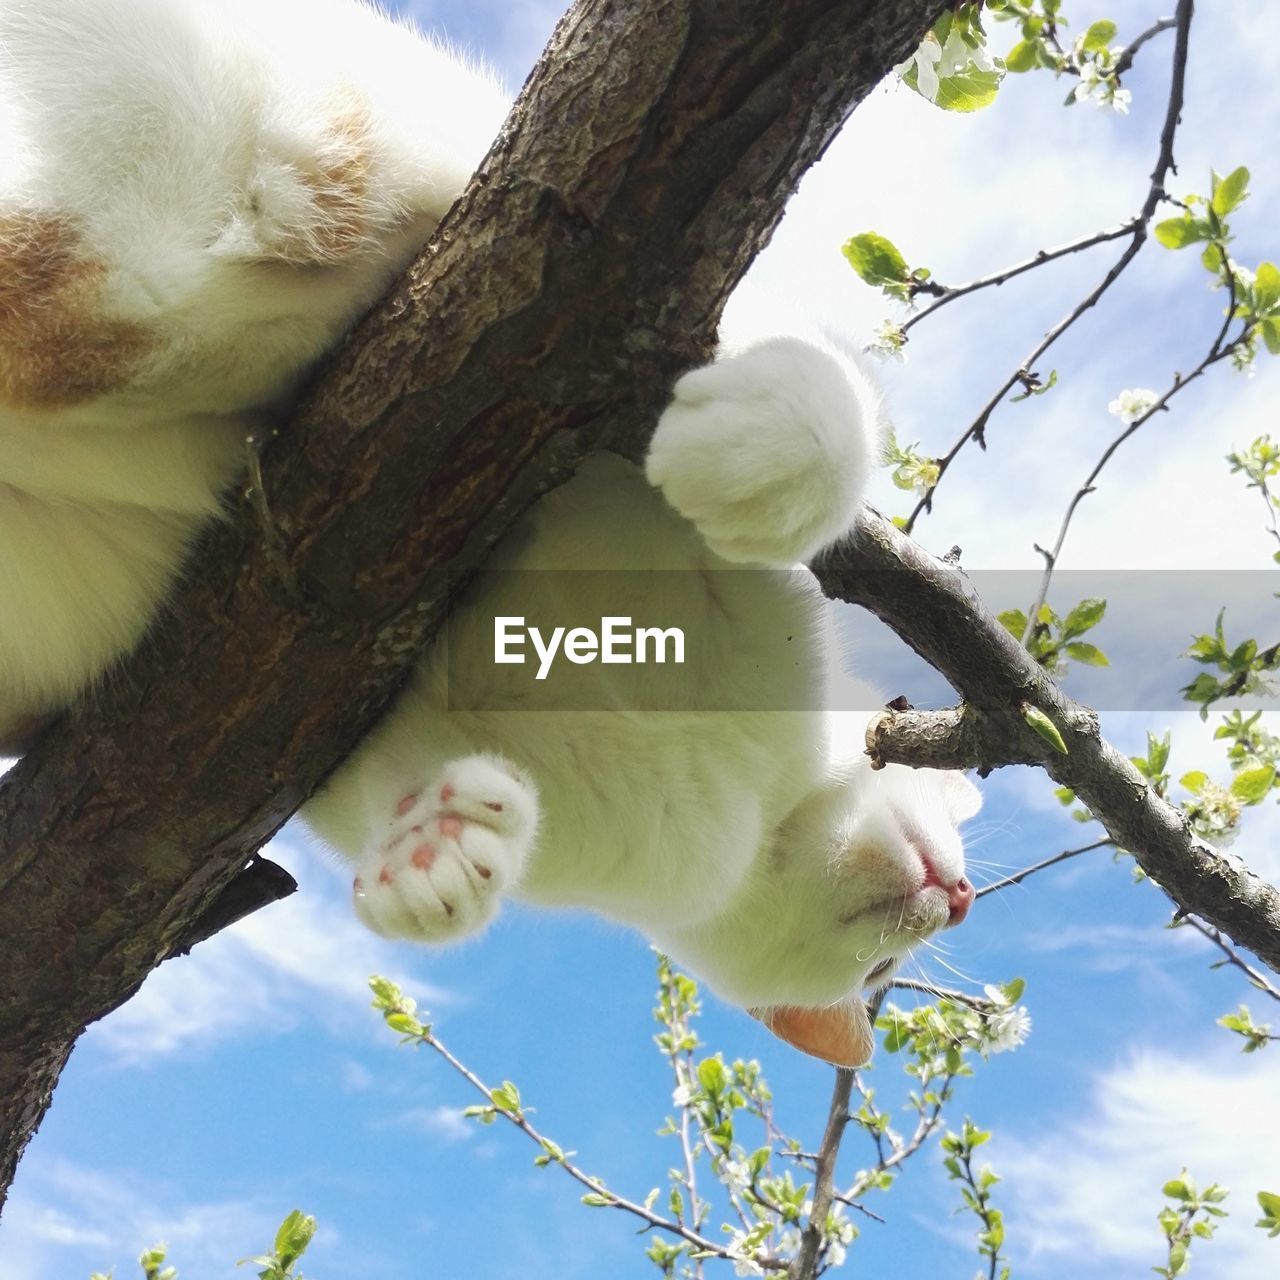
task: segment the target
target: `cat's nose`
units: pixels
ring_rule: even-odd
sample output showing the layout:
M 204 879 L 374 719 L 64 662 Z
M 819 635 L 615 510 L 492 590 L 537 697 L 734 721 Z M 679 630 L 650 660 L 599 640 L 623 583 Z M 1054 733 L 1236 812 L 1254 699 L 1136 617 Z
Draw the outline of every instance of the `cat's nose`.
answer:
M 964 920 L 975 899 L 976 894 L 974 887 L 963 875 L 955 884 L 947 888 L 949 908 L 949 925 L 955 925 Z

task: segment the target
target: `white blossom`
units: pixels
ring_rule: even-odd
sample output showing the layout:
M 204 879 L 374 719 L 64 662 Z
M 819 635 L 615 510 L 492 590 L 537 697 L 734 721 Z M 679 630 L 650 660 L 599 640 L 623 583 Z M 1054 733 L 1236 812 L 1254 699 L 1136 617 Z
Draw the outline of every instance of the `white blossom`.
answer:
M 1127 115 L 1132 96 L 1130 91 L 1123 89 L 1114 89 L 1107 103 L 1117 114 Z
M 944 77 L 962 74 L 968 70 L 971 63 L 976 70 L 989 72 L 994 70 L 994 65 L 985 47 L 981 44 L 973 46 L 966 42 L 958 29 L 958 24 L 953 24 L 940 56 L 940 68 Z
M 925 37 L 911 58 L 894 68 L 899 77 L 905 77 L 914 64 L 916 71 L 916 86 L 919 93 L 930 101 L 936 101 L 939 85 L 938 65 L 942 57 L 942 49 L 934 35 L 930 32 Z
M 725 1160 L 722 1164 L 719 1171 L 720 1176 L 725 1185 L 735 1192 L 739 1193 L 749 1188 L 751 1183 L 751 1172 L 749 1167 L 745 1162 L 736 1160 Z
M 741 1232 L 736 1232 L 726 1248 L 726 1253 L 735 1263 L 734 1271 L 736 1276 L 744 1277 L 751 1276 L 762 1276 L 765 1272 L 754 1259 L 753 1252 L 749 1253 L 745 1234 Z
M 1134 423 L 1156 404 L 1158 396 L 1148 389 L 1136 388 L 1123 390 L 1108 405 L 1108 411 L 1127 423 Z
M 697 1089 L 687 1081 L 678 1085 L 673 1091 L 672 1098 L 674 1105 L 682 1108 L 691 1104 L 697 1093 Z
M 1031 1030 L 1031 1017 L 1024 1007 L 1019 1007 L 1002 1010 L 988 1019 L 984 1035 L 984 1048 L 987 1053 L 998 1053 L 1013 1049 L 1022 1044 Z
M 906 339 L 901 327 L 891 321 L 885 321 L 875 330 L 873 338 L 866 348 L 869 353 L 881 359 L 895 359 L 901 363 L 905 363 L 905 353 L 904 348 Z

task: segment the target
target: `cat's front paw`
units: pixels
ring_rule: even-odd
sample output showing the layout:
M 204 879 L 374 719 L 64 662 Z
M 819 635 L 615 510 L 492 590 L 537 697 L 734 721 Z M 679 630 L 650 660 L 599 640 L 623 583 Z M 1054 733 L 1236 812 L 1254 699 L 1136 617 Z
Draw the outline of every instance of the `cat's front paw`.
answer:
M 372 843 L 361 859 L 353 887 L 355 910 L 363 922 L 380 935 L 430 941 L 448 941 L 478 930 L 493 918 L 503 893 L 517 881 L 533 842 L 537 820 L 537 802 L 532 788 L 499 758 L 476 756 L 452 761 L 431 784 L 402 795 L 389 817 L 390 828 L 385 837 Z
M 786 565 L 805 559 L 835 539 L 852 523 L 878 449 L 878 395 L 867 378 L 852 363 L 799 339 L 779 337 L 685 375 L 675 384 L 672 401 L 658 423 L 646 463 L 646 475 L 677 511 L 694 522 L 712 550 L 734 562 Z

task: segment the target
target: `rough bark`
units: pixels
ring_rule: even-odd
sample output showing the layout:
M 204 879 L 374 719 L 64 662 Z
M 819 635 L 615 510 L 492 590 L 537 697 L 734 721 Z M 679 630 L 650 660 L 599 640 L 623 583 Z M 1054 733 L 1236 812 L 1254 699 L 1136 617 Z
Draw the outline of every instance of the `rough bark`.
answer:
M 1011 763 L 1039 763 L 1056 782 L 1073 790 L 1109 833 L 1172 898 L 1181 912 L 1196 913 L 1280 972 L 1280 892 L 1248 870 L 1241 860 L 1195 835 L 1185 815 L 1158 797 L 1129 760 L 1101 737 L 1096 713 L 1070 698 L 983 606 L 957 565 L 933 557 L 872 510 L 863 511 L 852 534 L 812 565 L 827 595 L 862 605 L 877 615 L 951 682 L 966 705 L 937 712 L 885 712 L 869 727 L 868 750 L 879 762 L 959 768 L 992 768 Z M 1030 727 L 1024 714 L 1027 706 L 1041 710 L 1059 730 L 1066 752 L 1058 751 Z
M 269 525 L 245 502 L 206 541 L 188 585 L 120 678 L 45 734 L 0 788 L 0 1194 L 47 1105 L 61 1068 L 82 1029 L 127 999 L 154 966 L 201 931 L 198 921 L 250 858 L 366 733 L 445 614 L 450 596 L 524 507 L 605 443 L 633 452 L 646 435 L 675 373 L 707 355 L 723 301 L 777 223 L 787 196 L 851 109 L 912 48 L 943 5 L 924 0 L 582 0 L 561 23 L 488 160 L 406 278 L 357 330 L 262 462 Z

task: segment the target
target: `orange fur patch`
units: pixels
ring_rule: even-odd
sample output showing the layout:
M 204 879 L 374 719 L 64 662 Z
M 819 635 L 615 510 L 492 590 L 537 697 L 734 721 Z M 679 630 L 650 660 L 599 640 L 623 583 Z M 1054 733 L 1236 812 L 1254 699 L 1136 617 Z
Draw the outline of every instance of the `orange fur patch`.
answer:
M 126 385 L 141 359 L 155 346 L 155 336 L 144 326 L 104 314 L 101 308 L 102 283 L 108 271 L 105 262 L 80 253 L 80 237 L 71 221 L 57 215 L 26 212 L 0 215 L 0 400 L 18 407 L 54 408 L 82 402 Z
M 372 165 L 372 127 L 367 104 L 353 93 L 347 93 L 335 112 L 329 136 L 315 157 L 314 167 L 300 173 L 301 180 L 310 188 L 317 217 L 313 223 L 280 239 L 275 246 L 281 258 L 296 265 L 324 265 L 338 260 L 368 245 L 371 232 L 368 204 Z

